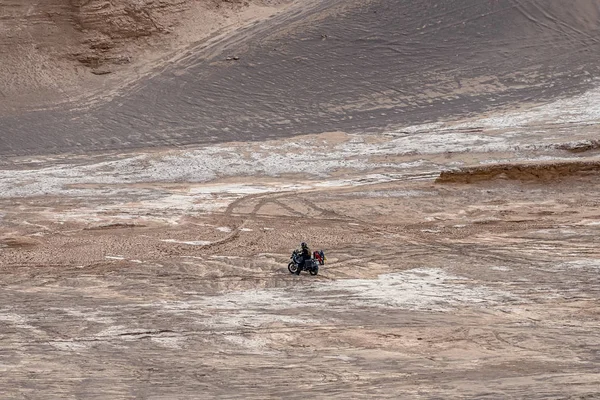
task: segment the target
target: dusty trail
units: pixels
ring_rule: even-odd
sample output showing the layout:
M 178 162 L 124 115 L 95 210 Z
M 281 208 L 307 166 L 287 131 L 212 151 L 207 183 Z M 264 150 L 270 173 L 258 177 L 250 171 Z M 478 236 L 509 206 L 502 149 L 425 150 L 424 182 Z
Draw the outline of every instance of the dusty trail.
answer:
M 540 398 L 564 395 L 567 382 L 571 396 L 594 394 L 600 378 L 597 371 L 598 277 L 597 225 L 576 226 L 587 209 L 556 226 L 554 214 L 546 213 L 545 220 L 515 225 L 507 221 L 453 228 L 457 221 L 449 219 L 431 225 L 412 225 L 408 204 L 420 198 L 405 198 L 390 215 L 406 216 L 395 221 L 348 227 L 348 222 L 323 220 L 323 233 L 310 233 L 327 244 L 330 261 L 317 279 L 288 275 L 284 250 L 299 238 L 287 238 L 290 220 L 267 213 L 247 215 L 253 232 L 206 249 L 172 243 L 169 251 L 150 238 L 160 235 L 205 236 L 212 218 L 204 218 L 206 228 L 184 224 L 171 229 L 127 228 L 46 236 L 32 249 L 11 247 L 4 255 L 29 254 L 33 261 L 17 260 L 18 268 L 4 261 L 2 321 L 7 362 L 13 365 L 0 380 L 3 392 L 15 396 L 44 393 L 56 396 L 115 397 L 194 398 L 200 389 L 215 397 L 304 396 L 297 390 L 310 389 L 314 396 L 395 397 L 400 393 L 425 398 L 444 396 L 490 397 L 505 396 Z M 34 258 L 44 248 L 64 248 L 69 243 L 79 243 L 70 254 L 98 247 L 115 258 L 63 263 L 59 259 L 42 264 Z M 438 200 L 447 212 L 458 211 L 471 189 L 458 189 Z M 589 198 L 588 183 L 568 184 L 573 202 L 580 196 Z M 521 186 L 508 190 L 489 185 L 499 198 L 517 200 Z M 312 198 L 326 210 L 330 194 L 325 191 Z M 258 228 L 268 223 L 278 233 L 264 239 Z M 530 203 L 526 215 L 555 209 Z M 264 254 L 248 258 L 257 239 Z M 146 239 L 131 247 L 113 242 L 134 241 L 141 236 Z M 571 239 L 565 240 L 562 230 L 569 230 Z
M 432 167 L 422 160 L 439 160 L 437 151 L 404 157 L 404 178 L 373 165 L 381 182 L 366 179 L 372 170 L 345 170 L 345 183 L 338 182 L 334 170 L 313 181 L 287 177 L 222 178 L 206 183 L 169 181 L 132 185 L 126 190 L 108 182 L 79 187 L 73 196 L 64 188 L 51 196 L 1 199 L 1 296 L 0 324 L 5 355 L 0 388 L 12 398 L 44 394 L 44 398 L 87 397 L 197 398 L 200 390 L 205 397 L 254 398 L 272 397 L 387 398 L 402 396 L 421 398 L 458 397 L 595 398 L 600 377 L 597 367 L 600 252 L 597 247 L 600 196 L 596 174 L 578 174 L 535 181 L 526 174 L 508 179 L 492 179 L 471 184 L 440 184 L 422 171 Z M 286 268 L 288 253 L 301 239 L 327 251 L 328 261 L 317 277 L 289 275 Z M 574 160 L 596 160 L 597 148 L 576 154 L 554 145 L 529 151 L 528 158 L 551 155 Z M 357 146 L 357 141 L 329 135 L 301 139 L 320 147 L 329 139 L 328 157 L 339 160 L 340 145 Z M 90 179 L 111 171 L 110 162 L 88 165 L 85 170 Z M 285 141 L 261 145 L 265 154 L 274 157 L 290 143 Z M 468 150 L 445 160 L 450 166 L 482 155 Z M 127 176 L 126 159 L 117 160 L 122 176 Z M 390 144 L 372 136 L 378 150 Z M 497 159 L 502 153 L 486 153 L 484 159 Z M 524 136 L 510 136 L 524 146 Z M 64 182 L 76 182 L 75 175 L 68 175 Z

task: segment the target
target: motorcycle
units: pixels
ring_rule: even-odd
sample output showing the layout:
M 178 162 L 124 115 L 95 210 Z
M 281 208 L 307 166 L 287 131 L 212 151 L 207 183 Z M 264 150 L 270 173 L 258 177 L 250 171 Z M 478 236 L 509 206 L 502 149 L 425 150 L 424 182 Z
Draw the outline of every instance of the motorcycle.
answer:
M 322 251 L 320 252 L 321 258 L 312 258 L 304 261 L 303 265 L 299 265 L 302 263 L 302 258 L 300 250 L 294 250 L 290 258 L 291 261 L 289 262 L 288 267 L 289 272 L 293 274 L 297 273 L 300 267 L 300 271 L 306 271 L 313 275 L 317 275 L 319 270 L 319 265 L 324 263 L 324 256 Z

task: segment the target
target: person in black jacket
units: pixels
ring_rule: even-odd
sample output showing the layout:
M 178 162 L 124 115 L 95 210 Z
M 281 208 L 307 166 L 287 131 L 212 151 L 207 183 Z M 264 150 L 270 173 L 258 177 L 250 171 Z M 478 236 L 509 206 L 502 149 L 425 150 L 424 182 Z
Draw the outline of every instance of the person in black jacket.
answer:
M 302 242 L 301 245 L 300 262 L 298 268 L 296 272 L 297 275 L 301 275 L 300 274 L 305 264 L 305 262 L 311 259 L 311 252 L 307 244 L 308 243 Z

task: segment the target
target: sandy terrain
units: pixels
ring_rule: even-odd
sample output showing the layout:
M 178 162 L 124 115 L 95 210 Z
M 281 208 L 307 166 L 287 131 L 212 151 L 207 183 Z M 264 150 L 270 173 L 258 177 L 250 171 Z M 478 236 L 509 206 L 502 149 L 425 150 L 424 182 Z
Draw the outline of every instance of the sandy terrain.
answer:
M 538 1 L 488 0 L 405 2 L 386 0 L 313 0 L 292 3 L 284 12 L 232 34 L 194 43 L 185 51 L 178 49 L 148 74 L 128 85 L 119 80 L 111 81 L 111 75 L 99 77 L 106 86 L 105 92 L 91 92 L 87 101 L 56 105 L 56 109 L 22 113 L 16 105 L 9 115 L 0 118 L 0 154 L 87 153 L 93 150 L 119 150 L 151 146 L 168 146 L 268 139 L 302 134 L 338 131 L 357 133 L 463 116 L 524 102 L 537 103 L 582 92 L 593 86 L 599 74 L 598 7 L 596 0 L 579 0 L 568 4 L 561 0 Z M 13 100 L 8 96 L 3 104 L 10 109 Z
M 599 94 L 595 92 L 530 110 L 450 123 L 409 127 L 379 135 L 332 133 L 256 143 L 234 143 L 174 150 L 99 155 L 94 158 L 22 157 L 2 170 L 0 237 L 3 296 L 0 323 L 3 353 L 0 389 L 11 398 L 246 398 L 319 396 L 325 398 L 597 398 L 599 383 L 599 283 L 600 253 L 597 246 L 600 196 L 597 170 L 576 166 L 597 164 L 599 150 L 593 145 L 598 125 L 592 122 Z M 317 277 L 289 275 L 286 268 L 288 253 L 302 240 L 326 251 L 329 260 Z M 474 184 L 440 183 L 440 175 L 452 173 L 454 179 L 513 166 L 510 174 L 481 174 Z M 566 126 L 577 133 L 567 138 L 561 131 Z
M 0 394 L 9 399 L 379 398 L 453 399 L 600 399 L 600 251 L 597 246 L 600 227 L 600 88 L 597 83 L 599 11 L 595 1 L 409 1 L 329 1 L 265 2 L 227 6 L 240 20 L 207 39 L 191 38 L 185 53 L 169 55 L 153 48 L 166 42 L 161 33 L 143 46 L 154 69 L 137 73 L 126 63 L 107 75 L 95 75 L 103 84 L 84 83 L 86 100 L 35 110 L 41 103 L 6 100 L 0 111 L 0 245 Z M 317 276 L 288 274 L 288 254 L 304 240 L 329 258 Z M 112 51 L 131 46 L 120 38 Z
M 0 0 L 0 100 L 0 114 L 14 115 L 32 109 L 42 109 L 63 105 L 67 108 L 80 107 L 93 99 L 103 98 L 168 63 L 174 55 L 184 53 L 190 45 L 229 33 L 239 28 L 268 18 L 284 9 L 291 2 L 287 0 L 157 0 L 48 0 L 44 1 L 24 0 Z

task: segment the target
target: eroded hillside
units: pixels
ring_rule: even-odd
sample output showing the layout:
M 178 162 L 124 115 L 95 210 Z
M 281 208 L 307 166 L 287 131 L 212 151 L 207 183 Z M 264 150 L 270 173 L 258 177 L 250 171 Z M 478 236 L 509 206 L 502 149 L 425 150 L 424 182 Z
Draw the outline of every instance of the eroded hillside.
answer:
M 103 84 L 102 79 L 94 77 L 125 70 L 140 72 L 147 64 L 173 51 L 210 35 L 219 30 L 271 14 L 282 2 L 231 0 L 51 0 L 42 2 L 31 0 L 0 0 L 0 96 L 10 99 L 13 106 L 19 103 L 39 105 L 41 97 L 48 101 L 64 100 L 89 88 L 90 84 Z
M 13 59 L 1 65 L 0 88 L 9 98 L 0 104 L 0 155 L 14 155 L 96 151 L 265 139 L 303 134 L 341 131 L 351 133 L 380 132 L 397 127 L 543 103 L 559 97 L 578 95 L 594 87 L 600 74 L 600 9 L 597 1 L 521 0 L 441 0 L 422 2 L 383 0 L 296 0 L 288 8 L 278 1 L 241 3 L 215 1 L 94 2 L 62 5 L 55 1 L 55 9 L 39 5 L 7 7 L 20 16 L 11 18 L 13 41 L 4 41 L 3 49 Z M 56 108 L 29 111 L 50 104 Z

